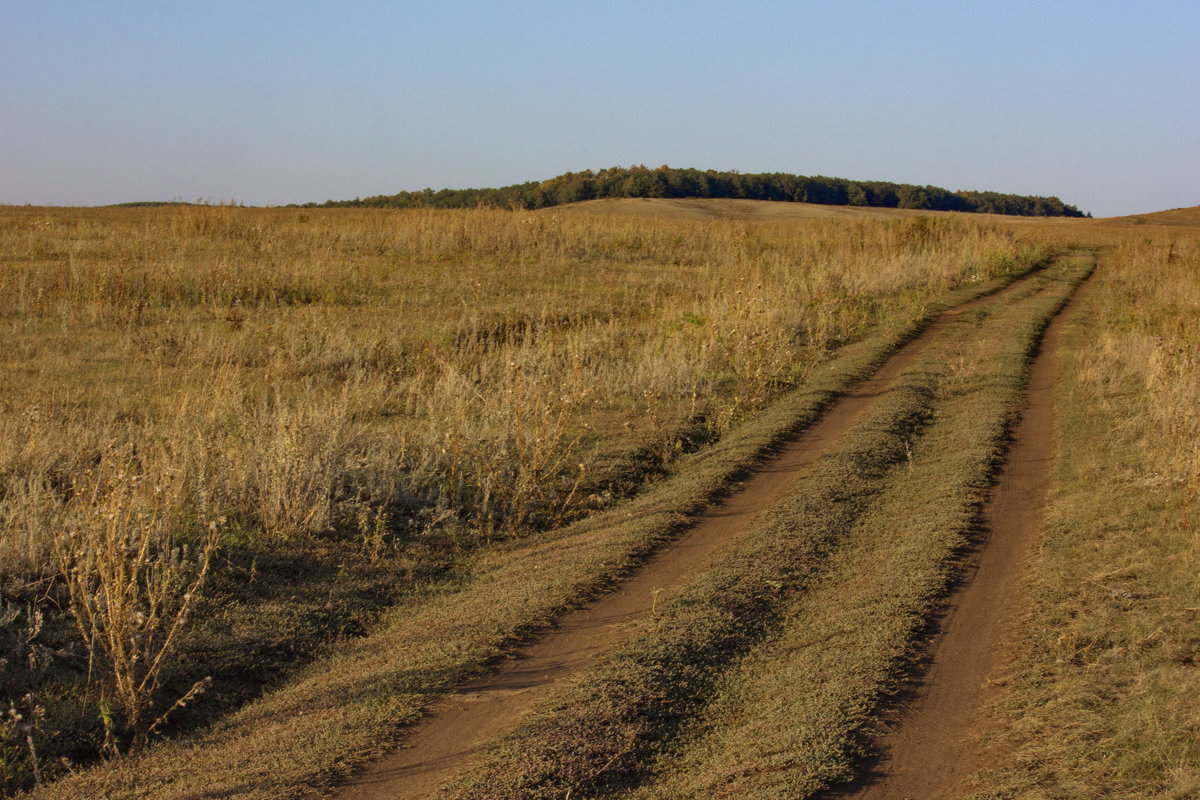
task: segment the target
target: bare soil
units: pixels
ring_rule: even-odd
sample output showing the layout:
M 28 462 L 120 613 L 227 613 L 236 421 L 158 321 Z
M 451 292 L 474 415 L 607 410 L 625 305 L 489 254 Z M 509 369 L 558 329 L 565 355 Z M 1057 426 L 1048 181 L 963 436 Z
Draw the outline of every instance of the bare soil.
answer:
M 996 755 L 986 743 L 1001 723 L 988 709 L 1003 690 L 1014 624 L 1024 605 L 1023 578 L 1041 530 L 1054 455 L 1054 411 L 1052 395 L 1056 376 L 1060 331 L 1064 320 L 1079 301 L 1086 283 L 1049 325 L 1031 367 L 1025 408 L 1014 432 L 1009 453 L 984 512 L 984 535 L 976 558 L 947 602 L 928 652 L 926 667 L 907 689 L 901 708 L 886 721 L 887 730 L 877 744 L 881 755 L 855 784 L 826 796 L 859 800 L 948 800 L 969 794 L 968 778 L 992 762 Z
M 697 523 L 672 544 L 661 550 L 610 592 L 582 608 L 564 615 L 553 630 L 520 650 L 488 676 L 464 686 L 436 706 L 409 734 L 404 745 L 368 766 L 334 793 L 336 800 L 402 800 L 429 796 L 491 739 L 515 727 L 521 715 L 563 679 L 584 668 L 624 639 L 625 623 L 652 611 L 656 604 L 667 599 L 718 550 L 745 530 L 754 516 L 781 497 L 810 463 L 819 458 L 889 387 L 921 350 L 957 316 L 992 299 L 994 295 L 980 298 L 943 313 L 911 341 L 895 352 L 872 376 L 831 406 L 818 422 L 782 445 L 740 487 L 697 519 Z

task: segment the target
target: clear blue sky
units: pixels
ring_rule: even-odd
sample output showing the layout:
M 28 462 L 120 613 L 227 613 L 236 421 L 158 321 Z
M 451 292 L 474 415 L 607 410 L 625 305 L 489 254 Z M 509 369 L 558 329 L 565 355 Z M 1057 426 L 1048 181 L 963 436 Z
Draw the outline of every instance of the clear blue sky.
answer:
M 817 174 L 1031 194 L 1054 194 L 1102 217 L 1200 204 L 1200 1 L 1101 0 L 725 2 L 454 0 L 423 2 L 173 2 L 169 0 L 0 0 L 0 203 L 91 205 L 142 199 L 231 200 L 258 205 L 349 198 L 409 189 L 503 185 L 582 169 L 635 164 Z

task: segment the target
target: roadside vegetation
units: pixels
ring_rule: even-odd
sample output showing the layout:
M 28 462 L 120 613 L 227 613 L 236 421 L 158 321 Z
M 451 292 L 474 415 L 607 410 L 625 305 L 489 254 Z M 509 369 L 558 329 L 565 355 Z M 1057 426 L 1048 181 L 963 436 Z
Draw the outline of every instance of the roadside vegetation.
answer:
M 375 619 L 387 607 L 443 602 L 438 593 L 475 579 L 474 551 L 499 560 L 607 509 L 678 467 L 679 457 L 717 441 L 782 395 L 820 377 L 833 392 L 880 357 L 952 289 L 970 293 L 1039 262 L 1046 250 L 1023 233 L 951 218 L 791 225 L 556 217 L 522 212 L 286 210 L 169 206 L 86 210 L 6 209 L 0 217 L 0 305 L 8 380 L 0 389 L 0 539 L 5 647 L 0 680 L 7 715 L 0 732 L 4 786 L 23 787 L 106 753 L 143 749 L 154 737 L 197 729 L 276 685 L 331 643 L 388 625 Z M 475 648 L 418 678 L 417 686 L 447 685 L 562 607 L 593 591 L 673 530 L 768 442 L 820 407 L 819 397 L 803 414 L 785 419 L 675 501 L 671 511 L 524 611 L 483 632 Z M 847 356 L 833 379 L 821 371 L 835 354 Z M 383 726 L 388 731 L 420 709 L 419 703 Z
M 1019 653 L 1002 713 L 1008 728 L 997 749 L 1005 758 L 980 779 L 978 798 L 1191 798 L 1200 796 L 1200 635 L 1200 367 L 1200 238 L 1195 230 L 1145 226 L 1126 232 L 1112 227 L 1095 281 L 1064 333 L 1058 392 L 1057 458 L 1045 535 L 1030 575 L 1031 609 L 1020 630 Z

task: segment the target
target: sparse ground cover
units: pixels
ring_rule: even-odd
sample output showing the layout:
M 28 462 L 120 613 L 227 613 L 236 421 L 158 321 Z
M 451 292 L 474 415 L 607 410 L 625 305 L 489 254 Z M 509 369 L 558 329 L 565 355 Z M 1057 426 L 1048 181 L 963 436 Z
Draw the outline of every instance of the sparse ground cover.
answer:
M 14 709 L 4 727 L 5 782 L 14 787 L 61 770 L 60 756 L 86 762 L 97 750 L 127 748 L 135 716 L 142 727 L 216 673 L 197 715 L 180 708 L 158 728 L 198 724 L 278 683 L 330 641 L 363 632 L 381 610 L 396 602 L 471 628 L 472 610 L 451 621 L 439 595 L 502 565 L 519 583 L 521 559 L 559 524 L 603 509 L 672 466 L 679 454 L 729 433 L 733 425 L 808 378 L 830 391 L 863 373 L 948 290 L 978 291 L 988 278 L 1025 270 L 1045 251 L 1026 237 L 991 225 L 950 219 L 750 226 L 739 222 L 577 219 L 508 212 L 336 212 L 171 207 L 159 209 L 5 210 L 0 253 L 6 371 L 16 377 L 0 388 L 0 467 L 5 636 L 11 639 L 2 688 Z M 417 687 L 444 685 L 473 670 L 506 642 L 600 585 L 669 532 L 774 437 L 819 406 L 825 393 L 772 419 L 713 472 L 703 473 L 656 519 L 531 601 L 444 663 L 414 667 Z M 394 686 L 379 685 L 370 730 L 393 730 L 420 709 L 423 700 L 376 701 Z M 330 773 L 319 747 L 299 769 L 310 780 Z M 333 747 L 346 759 L 379 746 L 351 737 Z M 834 351 L 847 357 L 833 372 L 818 373 Z M 187 591 L 208 563 L 203 592 Z M 470 553 L 490 541 L 479 564 Z
M 1058 450 L 1045 535 L 1030 573 L 1030 611 L 1020 628 L 1010 692 L 999 712 L 1007 727 L 997 747 L 999 766 L 980 777 L 979 798 L 1191 798 L 1200 796 L 1200 598 L 1200 264 L 1200 239 L 1195 230 L 1174 231 L 1144 227 L 1123 235 L 1116 230 L 1083 306 L 1064 332 L 1064 358 L 1060 361 Z M 1183 211 L 1164 215 L 1177 222 Z

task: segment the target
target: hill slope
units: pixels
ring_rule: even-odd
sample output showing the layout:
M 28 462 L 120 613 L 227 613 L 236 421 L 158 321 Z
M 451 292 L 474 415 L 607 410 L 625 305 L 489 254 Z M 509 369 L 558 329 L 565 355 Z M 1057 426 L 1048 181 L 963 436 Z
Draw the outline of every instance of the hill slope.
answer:
M 608 214 L 620 216 L 688 218 L 693 219 L 729 219 L 767 221 L 825 218 L 874 219 L 952 213 L 912 209 L 836 206 L 807 203 L 738 199 L 688 198 L 611 198 L 585 201 L 558 206 L 546 210 L 555 213 L 584 214 Z
M 340 201 L 326 201 L 326 207 L 414 207 L 459 208 L 483 205 L 535 209 L 603 198 L 712 198 L 779 201 L 827 205 L 972 212 L 1045 217 L 1082 217 L 1086 214 L 1054 197 L 1030 196 L 984 191 L 952 191 L 929 185 L 900 184 L 886 181 L 860 181 L 824 176 L 804 176 L 785 173 L 748 173 L 672 168 L 665 165 L 654 169 L 638 166 L 568 172 L 542 182 L 529 182 L 497 188 L 424 190 Z
M 1126 221 L 1138 224 L 1149 224 L 1183 226 L 1200 226 L 1200 206 L 1181 208 L 1150 213 L 1111 218 L 1113 221 Z

